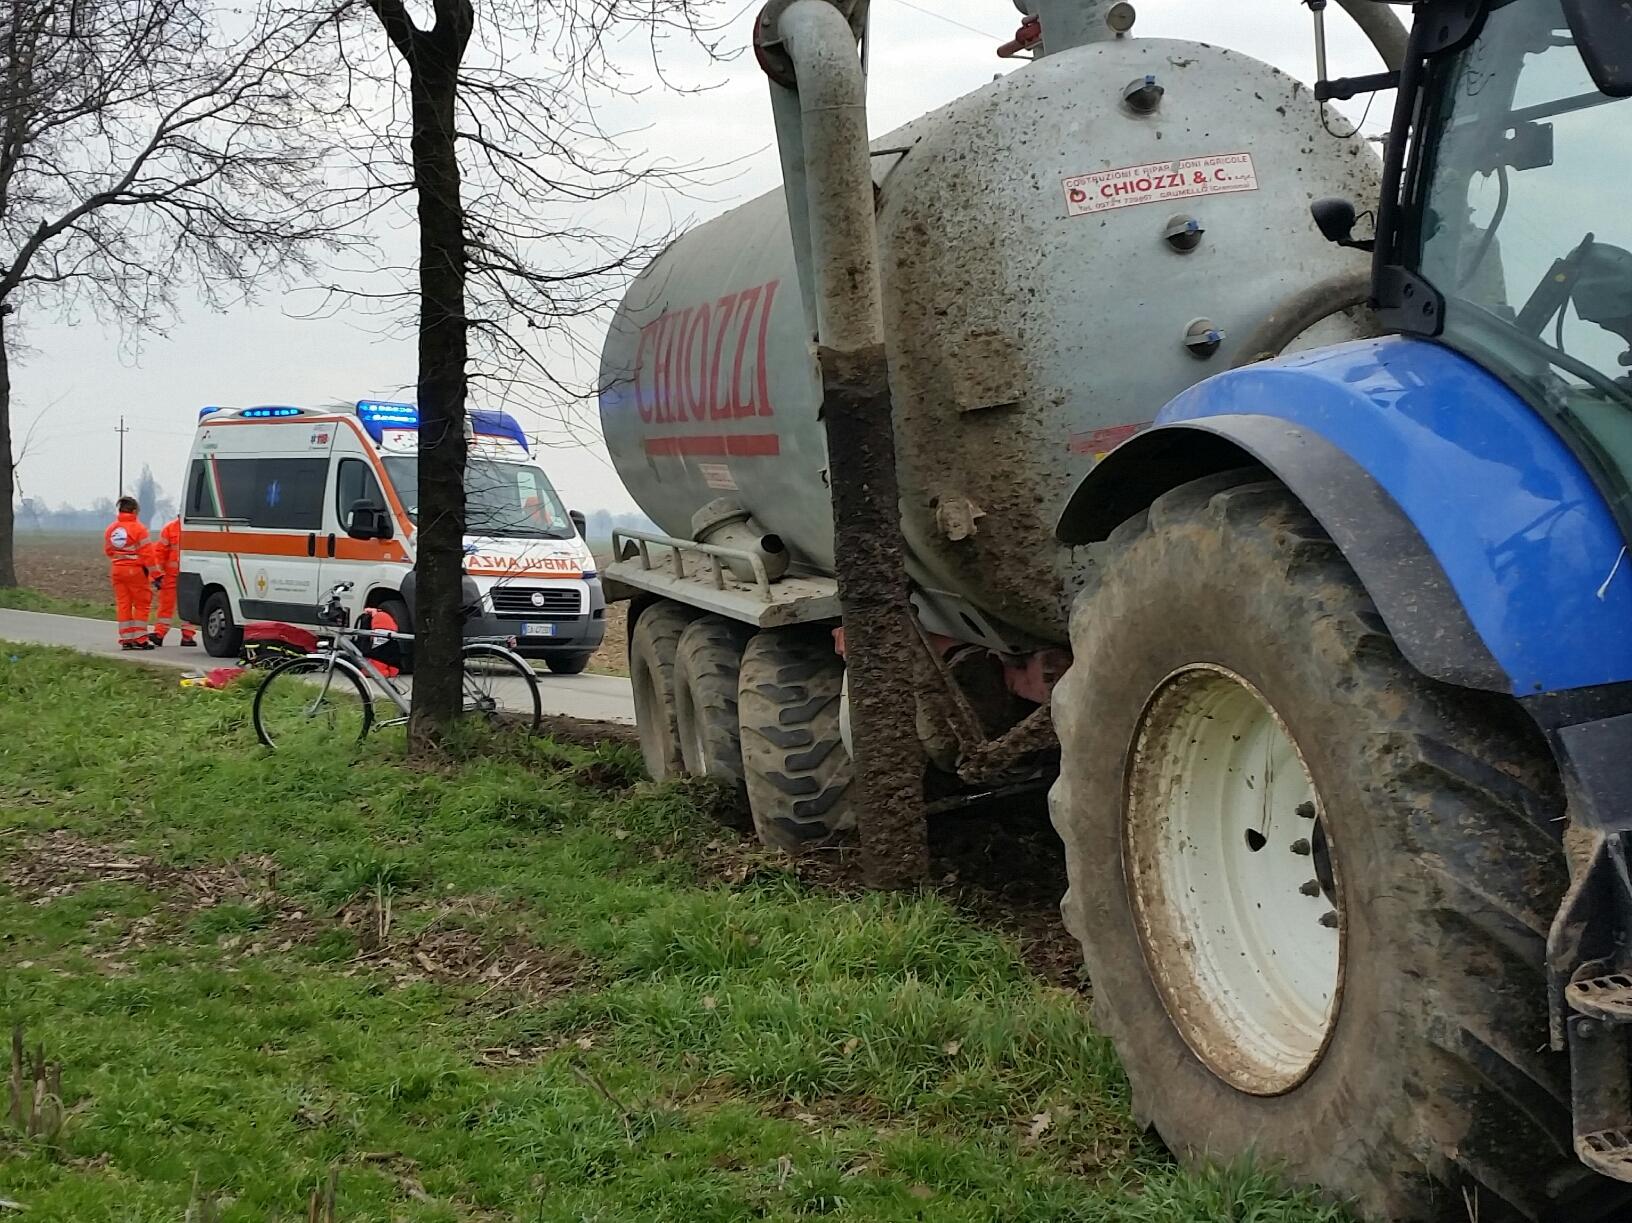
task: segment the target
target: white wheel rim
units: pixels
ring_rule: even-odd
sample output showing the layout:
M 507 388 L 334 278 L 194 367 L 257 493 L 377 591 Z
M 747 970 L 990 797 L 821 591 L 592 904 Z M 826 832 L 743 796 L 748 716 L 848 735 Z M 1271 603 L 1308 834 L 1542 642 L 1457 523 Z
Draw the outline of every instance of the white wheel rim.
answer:
M 1174 1024 L 1194 1053 L 1228 1084 L 1253 1095 L 1280 1095 L 1304 1081 L 1320 1061 L 1336 1023 L 1342 993 L 1344 928 L 1341 884 L 1326 839 L 1322 804 L 1301 753 L 1280 717 L 1252 684 L 1220 666 L 1198 665 L 1172 674 L 1150 699 L 1139 727 L 1127 784 L 1124 859 L 1134 911 L 1148 966 Z

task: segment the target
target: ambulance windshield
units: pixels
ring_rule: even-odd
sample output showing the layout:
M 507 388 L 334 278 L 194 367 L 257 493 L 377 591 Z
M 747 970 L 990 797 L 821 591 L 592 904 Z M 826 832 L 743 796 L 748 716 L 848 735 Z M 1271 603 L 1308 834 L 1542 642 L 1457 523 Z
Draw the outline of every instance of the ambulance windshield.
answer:
M 467 535 L 493 538 L 570 539 L 577 533 L 555 490 L 542 470 L 530 464 L 500 461 L 471 455 L 466 464 Z M 418 522 L 418 486 L 417 457 L 396 456 L 383 459 L 393 486 L 411 517 Z

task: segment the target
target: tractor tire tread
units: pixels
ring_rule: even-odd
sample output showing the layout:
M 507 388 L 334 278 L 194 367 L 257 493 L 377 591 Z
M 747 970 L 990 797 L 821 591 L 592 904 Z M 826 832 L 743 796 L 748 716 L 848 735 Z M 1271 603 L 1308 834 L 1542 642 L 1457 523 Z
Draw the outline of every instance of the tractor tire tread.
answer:
M 1181 1157 L 1229 1157 L 1252 1132 L 1258 1154 L 1354 1203 L 1364 1217 L 1464 1223 L 1472 1210 L 1481 1221 L 1621 1218 L 1632 1188 L 1598 1178 L 1576 1161 L 1570 1144 L 1568 1061 L 1548 1050 L 1544 948 L 1549 920 L 1566 887 L 1561 788 L 1541 735 L 1509 698 L 1436 684 L 1406 663 L 1358 579 L 1316 521 L 1283 485 L 1248 471 L 1201 479 L 1171 492 L 1113 531 L 1071 616 L 1074 666 L 1056 690 L 1054 706 L 1064 759 L 1050 805 L 1068 857 L 1069 890 L 1062 908 L 1095 983 L 1094 1015 L 1124 1057 L 1138 1118 L 1152 1122 Z M 1270 1104 L 1231 1090 L 1185 1048 L 1144 968 L 1112 839 L 1120 841 L 1121 770 L 1130 728 L 1169 654 L 1184 649 L 1183 627 L 1166 628 L 1151 610 L 1222 594 L 1237 605 L 1207 604 L 1213 619 L 1239 618 L 1218 633 L 1251 643 L 1251 659 L 1270 658 L 1355 730 L 1326 754 L 1379 830 L 1337 841 L 1387 887 L 1366 920 L 1379 925 L 1365 981 L 1390 1032 L 1346 1039 L 1342 1013 L 1332 1045 L 1306 1085 Z M 1388 1044 L 1390 1066 L 1380 1073 L 1372 1065 L 1379 1040 Z M 1241 607 L 1252 607 L 1265 630 L 1241 626 Z

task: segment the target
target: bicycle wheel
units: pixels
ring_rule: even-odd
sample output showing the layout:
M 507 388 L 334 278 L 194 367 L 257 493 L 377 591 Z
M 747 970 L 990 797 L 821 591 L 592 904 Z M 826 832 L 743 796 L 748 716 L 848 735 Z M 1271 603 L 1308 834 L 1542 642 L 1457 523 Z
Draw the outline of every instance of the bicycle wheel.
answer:
M 363 680 L 350 668 L 332 664 L 328 658 L 310 657 L 286 661 L 268 674 L 254 697 L 253 720 L 260 742 L 275 750 L 309 750 L 327 744 L 359 741 L 368 733 L 373 721 L 372 702 Z
M 524 660 L 505 648 L 487 644 L 470 644 L 462 649 L 463 673 L 462 677 L 463 699 L 462 716 L 483 718 L 521 727 L 530 732 L 536 731 L 541 721 L 541 700 L 536 675 Z

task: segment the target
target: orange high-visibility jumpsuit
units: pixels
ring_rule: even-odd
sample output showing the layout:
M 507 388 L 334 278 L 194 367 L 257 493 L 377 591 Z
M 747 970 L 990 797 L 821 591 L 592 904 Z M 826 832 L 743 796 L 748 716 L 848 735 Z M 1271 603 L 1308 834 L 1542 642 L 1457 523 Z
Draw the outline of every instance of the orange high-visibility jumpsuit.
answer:
M 152 625 L 152 636 L 157 644 L 163 645 L 176 615 L 177 589 L 181 560 L 181 521 L 176 517 L 162 528 L 153 547 L 153 563 L 160 575 L 156 616 Z M 179 626 L 182 645 L 193 643 L 195 627 L 183 621 Z
M 152 561 L 152 555 L 149 532 L 134 513 L 121 512 L 105 532 L 105 551 L 111 562 L 111 577 L 117 612 L 119 645 L 128 649 L 142 648 L 147 639 L 151 594 L 148 571 Z

